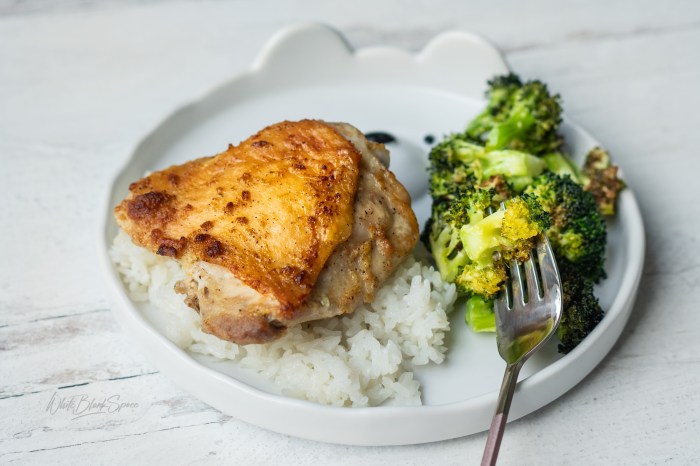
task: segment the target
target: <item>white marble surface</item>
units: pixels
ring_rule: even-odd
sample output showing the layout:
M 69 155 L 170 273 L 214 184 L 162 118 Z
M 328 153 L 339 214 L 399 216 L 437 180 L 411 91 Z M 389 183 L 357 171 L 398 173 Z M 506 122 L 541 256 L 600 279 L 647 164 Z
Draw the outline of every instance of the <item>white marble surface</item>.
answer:
M 700 460 L 700 345 L 698 231 L 700 225 L 697 176 L 700 171 L 698 116 L 700 105 L 700 2 L 681 2 L 496 2 L 358 1 L 184 1 L 0 0 L 0 308 L 0 463 L 39 464 L 179 464 L 202 463 L 261 464 L 478 464 L 486 434 L 426 445 L 378 448 L 327 445 L 276 434 L 225 416 L 181 391 L 143 359 L 112 319 L 96 262 L 97 197 L 134 142 L 169 112 L 249 65 L 272 32 L 291 22 L 312 20 L 328 23 L 343 31 L 355 47 L 382 43 L 418 50 L 433 34 L 459 27 L 483 34 L 503 50 L 512 68 L 526 77 L 540 77 L 565 96 L 565 110 L 606 145 L 623 169 L 641 204 L 647 230 L 647 260 L 638 303 L 623 337 L 602 364 L 576 388 L 545 408 L 509 425 L 499 464 L 698 464 Z M 46 411 L 52 398 L 82 394 L 94 399 L 118 394 L 122 402 L 139 404 L 108 416 L 73 419 L 67 413 Z

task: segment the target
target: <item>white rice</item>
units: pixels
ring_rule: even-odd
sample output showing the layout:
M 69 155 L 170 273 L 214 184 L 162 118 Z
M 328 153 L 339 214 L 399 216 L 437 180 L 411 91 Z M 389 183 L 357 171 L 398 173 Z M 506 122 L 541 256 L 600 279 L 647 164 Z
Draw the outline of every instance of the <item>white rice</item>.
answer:
M 183 349 L 237 362 L 240 366 L 251 369 L 272 381 L 287 395 L 335 406 L 421 405 L 420 385 L 412 371 L 414 367 L 431 363 L 440 364 L 445 358 L 444 336 L 449 329 L 448 315 L 456 298 L 455 286 L 442 281 L 438 272 L 415 257 L 408 258 L 378 292 L 373 304 L 360 306 L 353 314 L 313 322 L 290 329 L 285 336 L 271 343 L 255 345 L 237 345 L 202 332 L 199 315 L 183 303 L 183 296 L 173 291 L 174 284 L 185 276 L 178 263 L 170 258 L 159 256 L 133 244 L 128 236 L 120 231 L 113 243 L 110 254 L 134 301 L 151 301 L 166 317 L 166 336 Z

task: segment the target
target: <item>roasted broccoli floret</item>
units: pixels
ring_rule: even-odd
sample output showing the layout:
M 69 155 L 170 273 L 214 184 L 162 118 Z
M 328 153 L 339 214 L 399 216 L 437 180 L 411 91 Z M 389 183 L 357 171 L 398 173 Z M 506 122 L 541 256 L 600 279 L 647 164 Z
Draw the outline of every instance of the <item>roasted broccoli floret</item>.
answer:
M 486 297 L 491 297 L 497 294 L 501 287 L 507 276 L 505 267 L 501 261 L 492 261 L 474 262 L 469 262 L 463 266 L 455 280 L 458 292 L 463 295 L 477 294 Z
M 490 259 L 497 250 L 505 260 L 514 259 L 523 261 L 528 259 L 538 235 L 550 226 L 549 217 L 533 196 L 523 195 L 509 200 L 505 203 L 506 209 L 497 211 L 481 220 L 462 226 L 461 233 L 465 250 L 472 261 L 481 263 Z
M 600 211 L 603 215 L 610 216 L 615 215 L 617 198 L 621 190 L 625 187 L 625 183 L 618 177 L 618 167 L 612 164 L 608 153 L 600 147 L 596 147 L 589 152 L 586 158 L 583 168 L 583 173 L 585 177 L 584 184 L 584 189 L 593 195 Z
M 552 222 L 546 233 L 552 244 L 557 260 L 563 258 L 574 264 L 584 277 L 596 282 L 606 276 L 604 269 L 606 238 L 606 227 L 604 219 L 599 212 L 593 196 L 568 176 L 561 176 L 548 172 L 539 177 L 524 191 L 528 194 L 532 195 L 542 207 L 551 217 Z
M 502 176 L 514 191 L 520 192 L 539 175 L 544 171 L 546 164 L 542 159 L 523 152 L 512 150 L 503 150 L 487 152 L 483 146 L 467 141 L 463 135 L 454 134 L 450 136 L 431 150 L 429 158 L 430 162 L 430 188 L 432 197 L 439 200 L 452 199 L 462 187 L 484 182 L 495 176 Z
M 456 192 L 458 196 L 449 203 L 434 203 L 433 210 L 429 223 L 428 247 L 431 251 L 443 279 L 453 283 L 469 260 L 462 243 L 461 234 L 462 227 L 471 223 L 483 219 L 488 209 L 497 208 L 493 203 L 494 191 L 470 188 L 466 188 Z
M 536 80 L 523 83 L 518 76 L 512 74 L 499 77 L 489 81 L 488 102 L 486 109 L 469 124 L 466 131 L 468 138 L 478 143 L 484 144 L 488 151 L 495 150 L 512 149 L 539 156 L 560 150 L 562 139 L 557 131 L 561 118 L 560 96 L 550 94 L 545 84 Z
M 438 202 L 453 199 L 458 196 L 459 191 L 465 189 L 477 182 L 474 166 L 477 153 L 482 152 L 483 148 L 465 141 L 458 135 L 452 135 L 433 148 L 429 155 L 430 169 L 430 192 L 434 200 Z
M 593 293 L 593 282 L 582 276 L 578 271 L 576 266 L 564 259 L 557 262 L 562 282 L 563 292 L 563 312 L 561 321 L 557 329 L 557 335 L 560 341 L 558 348 L 561 353 L 568 353 L 574 348 L 591 332 L 604 316 L 604 312 L 599 304 L 598 300 Z
M 513 94 L 523 85 L 519 77 L 513 73 L 506 75 L 496 76 L 488 82 L 488 89 L 486 93 L 488 100 L 486 108 L 475 118 L 470 123 L 467 129 L 467 133 L 474 141 L 485 141 L 487 136 L 491 129 L 503 120 L 503 114 L 508 106 Z
M 547 170 L 561 176 L 566 175 L 583 186 L 584 190 L 591 192 L 594 197 L 600 213 L 606 216 L 615 216 L 616 202 L 620 191 L 625 188 L 625 184 L 618 176 L 618 167 L 612 164 L 608 153 L 600 147 L 596 147 L 589 152 L 581 169 L 566 155 L 562 153 L 553 153 L 547 154 L 542 157 L 546 164 Z
M 474 188 L 461 192 L 459 197 L 451 201 L 447 207 L 434 207 L 430 223 L 429 246 L 443 279 L 456 283 L 461 294 L 466 295 L 476 294 L 488 298 L 494 296 L 499 290 L 506 276 L 505 267 L 502 260 L 494 260 L 494 254 L 499 253 L 501 257 L 508 259 L 527 260 L 537 237 L 550 226 L 549 217 L 533 197 L 524 195 L 505 201 L 505 210 L 500 210 L 498 203 L 494 202 L 496 195 L 496 190 Z

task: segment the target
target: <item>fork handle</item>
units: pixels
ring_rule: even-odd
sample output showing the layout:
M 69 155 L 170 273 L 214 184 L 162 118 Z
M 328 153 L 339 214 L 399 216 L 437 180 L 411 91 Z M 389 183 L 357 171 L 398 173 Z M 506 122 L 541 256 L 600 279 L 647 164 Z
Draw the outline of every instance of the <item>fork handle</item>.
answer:
M 492 466 L 496 465 L 497 458 L 505 428 L 511 403 L 516 386 L 519 372 L 524 362 L 517 362 L 512 364 L 507 365 L 500 391 L 495 413 L 490 428 L 484 452 L 480 466 Z

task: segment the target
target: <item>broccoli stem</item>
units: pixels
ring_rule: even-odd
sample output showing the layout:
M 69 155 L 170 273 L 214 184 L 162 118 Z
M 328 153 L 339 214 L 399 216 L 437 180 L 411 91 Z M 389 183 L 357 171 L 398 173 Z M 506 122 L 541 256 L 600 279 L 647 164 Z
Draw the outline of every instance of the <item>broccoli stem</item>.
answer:
M 493 301 L 485 299 L 475 294 L 466 301 L 465 321 L 474 332 L 495 332 L 496 328 L 495 320 L 495 316 L 493 308 Z

